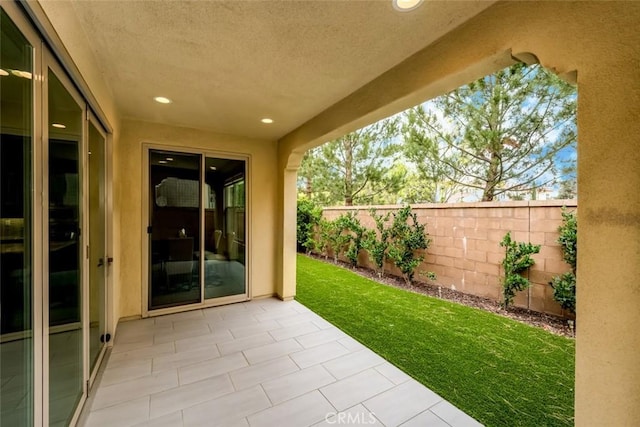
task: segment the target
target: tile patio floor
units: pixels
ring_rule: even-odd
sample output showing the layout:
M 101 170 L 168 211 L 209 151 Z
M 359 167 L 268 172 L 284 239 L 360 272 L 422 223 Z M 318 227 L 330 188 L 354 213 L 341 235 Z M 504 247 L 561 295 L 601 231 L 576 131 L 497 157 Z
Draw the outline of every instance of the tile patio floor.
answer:
M 289 427 L 351 425 L 396 426 L 476 426 L 480 424 L 296 301 L 284 302 L 274 299 L 263 299 L 249 302 L 121 323 L 113 348 L 84 409 L 79 425 L 87 427 L 108 426 L 224 426 L 262 426 Z

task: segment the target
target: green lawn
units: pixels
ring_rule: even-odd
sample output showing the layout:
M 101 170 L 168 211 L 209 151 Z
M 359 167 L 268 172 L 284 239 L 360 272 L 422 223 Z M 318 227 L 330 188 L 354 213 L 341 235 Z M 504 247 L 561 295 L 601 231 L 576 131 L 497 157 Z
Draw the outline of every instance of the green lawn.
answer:
M 297 278 L 297 300 L 349 334 L 476 419 L 488 426 L 532 426 L 573 425 L 574 341 L 483 311 L 379 284 L 342 268 L 331 265 L 299 255 L 298 259 Z

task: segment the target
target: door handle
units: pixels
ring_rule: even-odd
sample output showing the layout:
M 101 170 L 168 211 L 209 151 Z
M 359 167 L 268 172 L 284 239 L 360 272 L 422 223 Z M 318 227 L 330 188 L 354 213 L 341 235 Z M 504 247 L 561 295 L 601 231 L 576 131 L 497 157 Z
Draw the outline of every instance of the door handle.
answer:
M 104 261 L 103 258 L 99 258 L 98 263 L 98 265 L 96 266 L 100 267 L 104 265 Z

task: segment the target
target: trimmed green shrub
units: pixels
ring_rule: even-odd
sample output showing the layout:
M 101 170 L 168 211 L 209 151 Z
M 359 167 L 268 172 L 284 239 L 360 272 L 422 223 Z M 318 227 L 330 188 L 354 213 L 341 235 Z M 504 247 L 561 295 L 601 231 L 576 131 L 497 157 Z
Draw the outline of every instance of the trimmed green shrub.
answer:
M 368 233 L 365 242 L 365 248 L 368 252 L 369 256 L 375 267 L 378 277 L 384 277 L 384 267 L 387 259 L 390 242 L 391 228 L 387 225 L 391 216 L 391 212 L 387 212 L 385 215 L 377 214 L 376 208 L 371 208 L 369 212 L 376 225 L 375 227 L 375 231 Z
M 417 251 L 427 249 L 431 241 L 427 238 L 426 229 L 426 225 L 418 222 L 416 214 L 411 212 L 411 207 L 407 205 L 393 214 L 393 219 L 390 232 L 391 242 L 388 252 L 388 256 L 400 270 L 406 283 L 411 285 L 415 273 L 415 269 L 421 264 L 424 258 L 424 253 L 417 254 Z
M 550 283 L 553 289 L 553 294 L 554 298 L 563 308 L 575 314 L 576 306 L 576 282 L 577 260 L 577 217 L 575 212 L 568 212 L 565 206 L 562 210 L 563 223 L 558 229 L 560 234 L 557 241 L 561 246 L 564 261 L 571 266 L 571 271 L 559 276 L 554 277 Z
M 316 249 L 317 243 L 314 238 L 315 230 L 319 223 L 321 218 L 322 212 L 321 208 L 316 205 L 313 201 L 305 198 L 300 198 L 297 203 L 297 251 L 309 253 Z
M 500 247 L 505 247 L 505 257 L 502 263 L 504 271 L 504 278 L 502 283 L 503 289 L 503 305 L 505 309 L 512 303 L 517 291 L 522 291 L 530 286 L 530 281 L 521 274 L 536 262 L 530 256 L 540 252 L 540 245 L 535 245 L 528 243 L 517 242 L 511 239 L 511 232 L 508 232 L 500 243 Z

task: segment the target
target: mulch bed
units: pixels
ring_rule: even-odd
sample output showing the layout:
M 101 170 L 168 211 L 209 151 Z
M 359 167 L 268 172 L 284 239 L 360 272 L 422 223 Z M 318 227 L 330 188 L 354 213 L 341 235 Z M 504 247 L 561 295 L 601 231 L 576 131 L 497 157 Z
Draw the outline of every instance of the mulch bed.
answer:
M 567 319 L 518 307 L 511 307 L 506 311 L 497 301 L 490 299 L 464 293 L 434 284 L 416 281 L 411 285 L 407 285 L 402 278 L 387 275 L 381 278 L 372 270 L 361 267 L 353 268 L 347 263 L 338 260 L 338 266 L 354 272 L 362 276 L 386 285 L 451 301 L 457 303 L 491 312 L 536 327 L 541 328 L 551 333 L 571 338 L 575 336 L 573 331 Z M 311 255 L 313 258 L 334 264 L 332 260 L 326 261 L 323 256 Z

